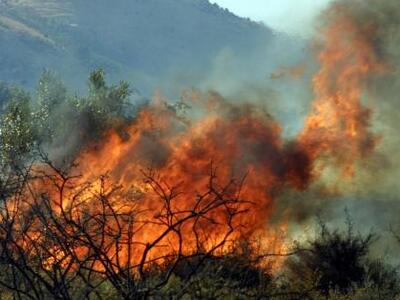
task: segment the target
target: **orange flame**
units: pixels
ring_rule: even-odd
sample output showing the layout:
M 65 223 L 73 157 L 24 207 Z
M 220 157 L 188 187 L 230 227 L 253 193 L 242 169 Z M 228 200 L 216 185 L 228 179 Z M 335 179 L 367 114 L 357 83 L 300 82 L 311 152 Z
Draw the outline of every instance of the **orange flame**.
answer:
M 193 118 L 190 123 L 184 122 L 173 113 L 156 105 L 147 108 L 141 111 L 135 122 L 126 129 L 129 139 L 125 140 L 112 131 L 103 145 L 99 148 L 88 150 L 79 157 L 80 172 L 85 175 L 84 180 L 88 179 L 95 175 L 108 172 L 115 182 L 124 186 L 133 186 L 141 193 L 140 210 L 149 212 L 142 215 L 142 223 L 154 222 L 154 216 L 163 209 L 155 199 L 154 194 L 143 182 L 139 171 L 152 164 L 163 182 L 170 184 L 178 183 L 183 193 L 175 203 L 181 211 L 194 206 L 198 194 L 207 186 L 209 178 L 210 160 L 217 168 L 218 181 L 223 185 L 234 178 L 239 179 L 246 177 L 244 186 L 240 186 L 240 197 L 253 203 L 242 204 L 242 209 L 247 211 L 235 224 L 235 228 L 241 228 L 233 235 L 234 239 L 246 237 L 259 237 L 262 231 L 264 239 L 271 233 L 264 227 L 273 206 L 272 195 L 277 189 L 289 186 L 300 189 L 306 186 L 309 179 L 307 172 L 311 169 L 306 155 L 297 150 L 295 144 L 284 144 L 280 138 L 281 129 L 266 113 L 251 105 L 231 105 L 215 94 L 201 101 L 190 105 L 197 105 L 195 112 L 202 117 Z M 162 226 L 153 225 L 136 234 L 136 238 L 145 244 L 150 243 L 162 232 Z M 214 242 L 220 240 L 225 234 L 217 225 L 204 229 Z M 283 244 L 278 245 L 274 240 L 273 251 L 281 251 Z M 189 252 L 193 241 L 185 240 L 185 246 Z M 268 247 L 268 239 L 264 246 Z M 192 95 L 195 99 L 200 96 Z
M 312 111 L 305 121 L 305 127 L 299 138 L 300 143 L 305 147 L 313 160 L 322 155 L 328 155 L 335 160 L 335 164 L 342 168 L 346 176 L 352 174 L 355 160 L 364 157 L 374 149 L 378 138 L 372 134 L 370 130 L 371 111 L 362 105 L 362 98 L 372 75 L 382 74 L 385 70 L 385 65 L 381 62 L 374 45 L 375 31 L 373 24 L 358 24 L 347 14 L 346 5 L 335 5 L 329 12 L 329 25 L 323 30 L 323 47 L 319 55 L 320 69 L 313 79 L 314 93 L 316 97 L 312 106 Z

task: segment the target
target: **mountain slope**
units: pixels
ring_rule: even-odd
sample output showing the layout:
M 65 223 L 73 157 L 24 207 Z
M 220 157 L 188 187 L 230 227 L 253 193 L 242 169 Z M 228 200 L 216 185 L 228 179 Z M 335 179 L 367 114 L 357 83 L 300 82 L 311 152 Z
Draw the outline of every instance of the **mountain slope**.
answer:
M 83 81 L 92 68 L 103 67 L 114 79 L 126 77 L 137 82 L 144 87 L 154 85 L 154 80 L 162 79 L 174 71 L 184 71 L 189 77 L 206 72 L 211 66 L 216 56 L 225 49 L 230 49 L 236 56 L 249 57 L 260 49 L 260 45 L 272 38 L 272 34 L 267 28 L 253 22 L 237 17 L 225 10 L 204 0 L 62 0 L 0 0 L 0 41 L 3 46 L 0 50 L 0 80 L 14 81 L 32 87 L 43 68 L 54 69 L 73 85 Z

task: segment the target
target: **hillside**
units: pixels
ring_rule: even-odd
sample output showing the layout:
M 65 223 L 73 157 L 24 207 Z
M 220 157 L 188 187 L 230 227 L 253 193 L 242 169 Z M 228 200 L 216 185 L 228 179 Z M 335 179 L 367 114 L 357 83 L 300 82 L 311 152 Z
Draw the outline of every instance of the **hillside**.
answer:
M 237 57 L 246 57 L 249 61 L 263 51 L 266 43 L 274 38 L 271 31 L 262 25 L 238 17 L 223 9 L 204 0 L 120 0 L 116 1 L 98 0 L 48 0 L 2 0 L 0 4 L 0 42 L 3 46 L 0 50 L 0 80 L 10 81 L 32 87 L 43 68 L 47 68 L 57 71 L 72 85 L 81 86 L 90 70 L 102 66 L 113 79 L 125 78 L 136 82 L 138 86 L 151 89 L 156 82 L 166 78 L 173 74 L 184 73 L 183 81 L 192 82 L 209 71 L 219 54 L 225 50 Z

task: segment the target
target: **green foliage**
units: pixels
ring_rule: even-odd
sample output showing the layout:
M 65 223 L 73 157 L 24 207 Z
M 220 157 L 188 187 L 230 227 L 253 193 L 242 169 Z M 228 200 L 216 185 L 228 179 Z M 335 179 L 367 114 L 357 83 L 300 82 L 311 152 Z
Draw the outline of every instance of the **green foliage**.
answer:
M 45 70 L 38 83 L 35 97 L 31 97 L 28 93 L 18 88 L 10 86 L 4 83 L 0 83 L 0 136 L 1 142 L 0 153 L 3 161 L 23 163 L 36 146 L 51 148 L 71 148 L 72 153 L 90 141 L 101 138 L 107 130 L 112 129 L 120 130 L 134 117 L 134 111 L 129 99 L 131 93 L 127 82 L 122 81 L 117 85 L 107 85 L 103 69 L 92 72 L 89 79 L 89 90 L 88 95 L 83 97 L 71 96 L 59 78 L 52 72 Z
M 68 101 L 66 88 L 58 78 L 52 72 L 45 70 L 39 80 L 37 88 L 37 106 L 36 117 L 39 133 L 40 142 L 49 142 L 53 140 L 56 134 L 60 134 L 60 124 L 64 114 L 65 114 L 64 108 L 64 104 Z
M 6 107 L 0 118 L 0 138 L 1 144 L 0 148 L 2 161 L 9 162 L 15 164 L 20 164 L 23 157 L 31 152 L 34 147 L 38 135 L 36 130 L 34 116 L 32 109 L 29 95 L 22 91 L 15 88 L 9 95 Z
M 57 106 L 66 101 L 67 97 L 67 90 L 59 78 L 49 70 L 45 70 L 42 74 L 39 80 L 37 90 L 37 97 L 39 106 L 43 109 L 46 109 L 48 114 L 50 114 L 54 111 Z
M 105 81 L 105 76 L 104 71 L 100 69 L 91 73 L 89 81 L 89 93 L 87 97 L 82 99 L 79 104 L 79 110 L 83 115 L 86 122 L 83 124 L 90 135 L 95 138 L 101 137 L 102 133 L 106 130 L 111 128 L 118 129 L 130 118 L 129 97 L 131 93 L 128 82 L 122 81 L 117 85 L 108 86 Z

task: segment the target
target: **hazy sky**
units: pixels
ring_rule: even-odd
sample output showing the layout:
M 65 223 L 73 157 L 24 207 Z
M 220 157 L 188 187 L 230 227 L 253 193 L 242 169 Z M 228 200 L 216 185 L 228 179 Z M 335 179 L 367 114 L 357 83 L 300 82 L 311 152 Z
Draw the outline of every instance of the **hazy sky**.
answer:
M 256 21 L 261 21 L 273 28 L 293 34 L 309 35 L 312 31 L 314 19 L 318 14 L 332 0 L 211 0 L 211 2 L 216 3 L 223 7 L 227 8 L 239 16 L 248 17 Z

